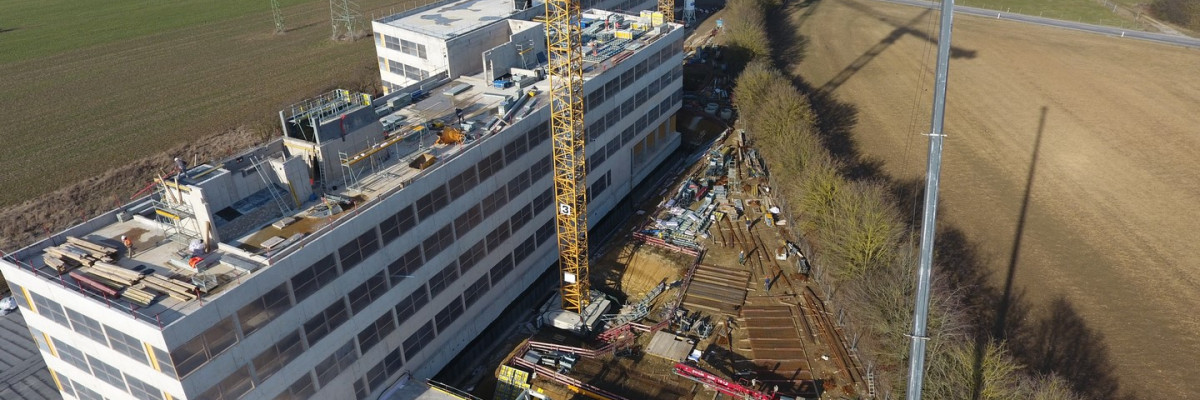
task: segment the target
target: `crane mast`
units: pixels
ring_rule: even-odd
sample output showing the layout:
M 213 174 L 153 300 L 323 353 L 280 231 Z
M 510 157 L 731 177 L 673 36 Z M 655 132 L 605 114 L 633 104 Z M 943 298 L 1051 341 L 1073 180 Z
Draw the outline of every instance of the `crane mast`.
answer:
M 560 290 L 563 310 L 582 314 L 589 301 L 587 222 L 587 192 L 583 96 L 583 71 L 580 0 L 547 0 L 546 5 L 546 21 L 547 47 L 549 55 L 548 72 L 550 83 L 550 126 L 553 157 L 553 171 L 556 205 L 556 224 L 560 270 Z
M 658 10 L 662 13 L 664 22 L 669 23 L 674 22 L 675 18 L 674 19 L 675 1 L 673 0 L 658 0 Z

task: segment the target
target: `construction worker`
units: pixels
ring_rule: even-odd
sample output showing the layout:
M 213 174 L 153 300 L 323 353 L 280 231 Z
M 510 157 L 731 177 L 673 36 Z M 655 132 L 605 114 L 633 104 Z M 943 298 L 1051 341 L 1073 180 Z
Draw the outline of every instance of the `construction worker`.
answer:
M 131 259 L 134 255 L 134 249 L 132 240 L 126 236 L 122 234 L 121 239 L 123 244 L 127 249 L 127 257 Z

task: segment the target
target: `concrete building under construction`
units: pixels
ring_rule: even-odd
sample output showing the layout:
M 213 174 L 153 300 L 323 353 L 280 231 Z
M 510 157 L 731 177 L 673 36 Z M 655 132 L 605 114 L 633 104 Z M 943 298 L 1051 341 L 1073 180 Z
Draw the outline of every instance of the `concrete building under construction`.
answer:
M 506 0 L 462 0 L 437 3 L 374 21 L 381 71 L 388 94 L 380 99 L 340 90 L 290 106 L 279 113 L 284 137 L 222 161 L 188 165 L 186 156 L 148 187 L 150 194 L 4 257 L 0 265 L 54 379 L 66 399 L 178 399 L 403 398 L 392 388 L 436 373 L 499 314 L 533 280 L 556 261 L 545 72 L 545 38 L 536 1 L 515 7 Z M 593 10 L 584 12 L 590 219 L 597 222 L 680 144 L 673 117 L 682 102 L 682 27 L 637 16 Z M 637 4 L 598 4 L 635 10 Z M 491 2 L 515 10 L 498 13 Z

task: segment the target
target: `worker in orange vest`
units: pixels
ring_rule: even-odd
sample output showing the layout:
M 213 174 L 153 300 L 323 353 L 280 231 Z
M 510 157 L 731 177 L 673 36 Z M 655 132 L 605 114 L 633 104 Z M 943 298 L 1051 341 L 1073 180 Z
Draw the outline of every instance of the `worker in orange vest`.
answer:
M 133 241 L 126 236 L 122 235 L 121 240 L 124 245 L 127 249 L 127 257 L 131 259 L 134 255 Z

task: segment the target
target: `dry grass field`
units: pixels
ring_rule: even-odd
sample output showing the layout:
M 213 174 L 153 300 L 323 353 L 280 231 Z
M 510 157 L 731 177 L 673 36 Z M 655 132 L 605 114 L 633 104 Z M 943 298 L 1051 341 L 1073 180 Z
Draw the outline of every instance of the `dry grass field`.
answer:
M 1091 357 L 1109 358 L 1095 363 L 1112 365 L 1107 374 L 1118 379 L 1122 392 L 1141 398 L 1200 398 L 1193 371 L 1200 357 L 1200 255 L 1200 175 L 1195 172 L 1200 146 L 1200 73 L 1200 51 L 961 15 L 955 19 L 954 45 L 956 57 L 951 63 L 941 210 L 942 221 L 961 230 L 998 291 L 1010 283 L 1012 295 L 1031 307 L 1027 320 L 1051 321 L 1036 326 L 1063 346 L 1047 349 L 1030 367 L 1038 370 L 1042 362 L 1066 365 Z M 823 88 L 858 110 L 852 135 L 861 156 L 878 160 L 884 173 L 900 181 L 917 179 L 924 173 L 932 82 L 936 12 L 864 0 L 821 0 L 808 7 L 798 21 L 800 35 L 806 38 L 803 57 L 793 70 L 814 87 Z M 1074 320 L 1073 325 L 1056 330 L 1053 323 Z
M 7 56 L 0 58 L 0 138 L 0 206 L 8 206 L 188 142 L 196 141 L 239 126 L 277 123 L 272 117 L 280 107 L 335 86 L 369 86 L 378 80 L 372 40 L 340 43 L 330 42 L 329 7 L 326 1 L 284 1 L 287 34 L 273 35 L 268 1 L 251 10 L 240 1 L 196 0 L 179 2 L 175 8 L 158 6 L 145 10 L 136 2 L 121 0 L 82 8 L 70 2 L 31 3 L 26 0 L 4 4 L 5 11 L 22 19 L 0 21 L 0 47 Z M 366 0 L 358 2 L 367 16 L 388 7 L 400 7 L 408 1 Z M 44 7 L 35 15 L 21 15 L 20 8 Z M 213 7 L 231 7 L 214 13 Z

